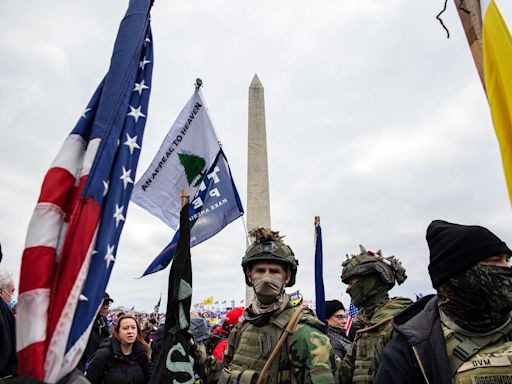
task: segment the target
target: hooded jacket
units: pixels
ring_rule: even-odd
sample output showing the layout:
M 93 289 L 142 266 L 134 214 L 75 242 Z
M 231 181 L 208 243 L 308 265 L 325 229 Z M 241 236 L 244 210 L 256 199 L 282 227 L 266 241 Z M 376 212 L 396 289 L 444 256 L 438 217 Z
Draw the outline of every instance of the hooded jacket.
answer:
M 136 341 L 133 345 L 132 352 L 128 357 L 122 353 L 119 341 L 113 337 L 111 337 L 101 343 L 93 358 L 86 372 L 87 379 L 93 384 L 144 384 L 149 382 L 150 376 L 150 369 L 148 357 L 142 344 Z
M 452 384 L 447 352 L 440 321 L 437 297 L 436 295 L 429 295 L 421 299 L 396 316 L 393 320 L 393 327 L 397 334 L 385 348 L 379 369 L 374 384 L 385 384 L 389 383 L 398 384 L 424 383 L 435 384 Z

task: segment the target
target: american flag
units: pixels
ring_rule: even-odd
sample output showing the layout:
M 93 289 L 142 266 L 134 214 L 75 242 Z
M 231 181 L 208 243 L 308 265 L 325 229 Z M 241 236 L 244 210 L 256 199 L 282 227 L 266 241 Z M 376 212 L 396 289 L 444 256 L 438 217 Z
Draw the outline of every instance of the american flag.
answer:
M 153 62 L 149 12 L 153 0 L 132 0 L 119 29 L 109 69 L 71 133 L 65 141 L 44 179 L 40 195 L 29 226 L 22 261 L 17 312 L 17 351 L 20 374 L 29 375 L 46 382 L 54 383 L 74 369 L 83 353 L 92 325 L 101 305 L 106 286 L 116 259 L 117 246 L 126 216 L 142 141 L 148 106 Z
M 350 328 L 353 322 L 353 318 L 357 315 L 358 311 L 358 308 L 353 305 L 351 301 L 349 307 L 349 308 L 347 312 L 346 311 L 347 321 L 345 330 L 347 334 L 349 334 Z

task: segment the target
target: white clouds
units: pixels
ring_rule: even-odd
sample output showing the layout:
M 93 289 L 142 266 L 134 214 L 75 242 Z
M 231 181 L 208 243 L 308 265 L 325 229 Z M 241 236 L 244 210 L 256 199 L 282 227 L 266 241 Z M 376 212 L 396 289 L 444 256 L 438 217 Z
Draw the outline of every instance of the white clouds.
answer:
M 339 279 L 344 254 L 356 252 L 359 243 L 398 257 L 408 269 L 409 280 L 393 292 L 410 295 L 431 290 L 427 274 L 428 252 L 424 237 L 427 225 L 435 218 L 487 225 L 506 241 L 512 220 L 496 141 L 484 95 L 456 12 L 452 3 L 443 18 L 452 35 L 449 40 L 435 18 L 441 4 L 401 0 L 291 1 L 198 1 L 191 3 L 155 2 L 152 19 L 155 60 L 151 99 L 138 174 L 149 164 L 176 115 L 191 94 L 195 77 L 202 77 L 211 114 L 229 160 L 243 201 L 246 195 L 246 143 L 248 87 L 256 71 L 265 87 L 273 227 L 283 233 L 300 261 L 297 285 L 309 299 L 313 297 L 313 216 L 321 215 L 324 234 L 325 278 L 327 297 L 340 296 L 344 290 Z M 0 205 L 0 237 L 4 253 L 3 268 L 17 273 L 28 222 L 45 172 L 106 71 L 117 29 L 127 3 L 95 1 L 69 4 L 63 1 L 41 4 L 35 1 L 0 5 L 0 46 L 6 59 L 0 63 L 0 80 L 4 97 L 0 109 L 2 139 Z M 152 259 L 172 238 L 172 230 L 133 204 L 129 207 L 108 291 L 117 303 L 151 310 L 161 292 L 166 292 L 167 271 L 135 281 Z M 192 250 L 194 267 L 194 301 L 213 295 L 222 299 L 243 298 L 244 292 L 240 261 L 246 247 L 242 223 L 238 220 L 217 236 Z M 505 19 L 512 16 L 507 1 Z

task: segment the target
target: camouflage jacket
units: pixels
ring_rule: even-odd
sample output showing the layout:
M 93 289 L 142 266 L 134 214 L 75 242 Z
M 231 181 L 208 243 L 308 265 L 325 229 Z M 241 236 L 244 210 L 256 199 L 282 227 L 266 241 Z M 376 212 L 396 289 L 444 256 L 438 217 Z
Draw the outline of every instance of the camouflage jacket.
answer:
M 333 350 L 325 333 L 325 325 L 318 320 L 309 310 L 301 315 L 296 331 L 286 340 L 267 372 L 267 377 L 264 382 L 268 384 L 285 384 L 293 382 L 292 374 L 299 384 L 331 384 L 335 383 L 336 370 Z M 209 383 L 228 383 L 236 382 L 243 384 L 254 382 L 274 348 L 289 320 L 291 314 L 297 309 L 290 306 L 280 313 L 272 316 L 266 324 L 257 325 L 245 320 L 238 324 L 229 336 L 229 345 L 222 363 L 214 359 L 209 361 L 209 367 L 205 381 Z
M 383 350 L 385 346 L 393 337 L 394 333 L 391 321 L 393 316 L 413 303 L 407 298 L 397 297 L 390 299 L 374 311 L 371 318 L 367 318 L 362 312 L 358 313 L 355 321 L 358 328 L 352 346 L 339 366 L 339 379 L 342 384 L 354 382 L 368 384 L 372 383 L 377 372 Z

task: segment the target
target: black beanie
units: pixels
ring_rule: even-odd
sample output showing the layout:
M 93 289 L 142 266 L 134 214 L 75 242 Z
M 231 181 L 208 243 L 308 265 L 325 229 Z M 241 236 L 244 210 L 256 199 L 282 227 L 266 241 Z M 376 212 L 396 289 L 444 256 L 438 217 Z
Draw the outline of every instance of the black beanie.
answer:
M 436 288 L 446 279 L 458 273 L 463 271 L 482 260 L 492 256 L 503 254 L 512 254 L 512 252 L 503 241 L 486 228 L 475 225 L 463 225 L 451 223 L 440 220 L 435 220 L 427 227 L 426 238 L 430 252 L 430 262 L 428 268 L 433 287 Z
M 325 317 L 327 321 L 334 313 L 335 313 L 340 310 L 345 310 L 344 306 L 343 305 L 340 301 L 336 300 L 330 300 L 325 302 Z

